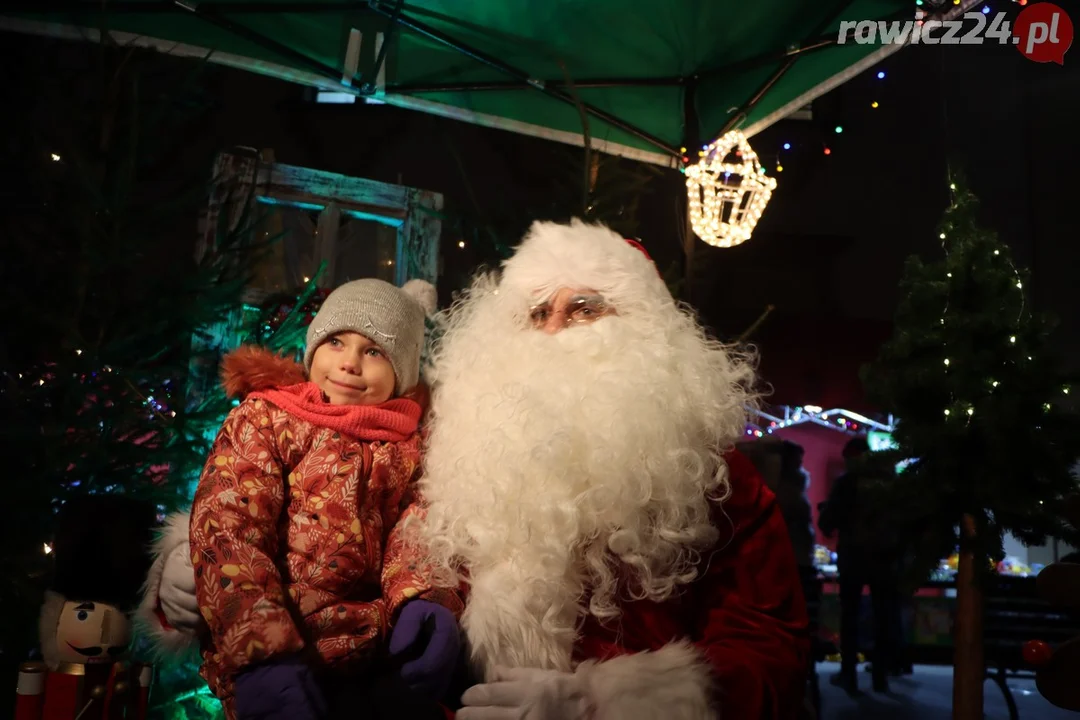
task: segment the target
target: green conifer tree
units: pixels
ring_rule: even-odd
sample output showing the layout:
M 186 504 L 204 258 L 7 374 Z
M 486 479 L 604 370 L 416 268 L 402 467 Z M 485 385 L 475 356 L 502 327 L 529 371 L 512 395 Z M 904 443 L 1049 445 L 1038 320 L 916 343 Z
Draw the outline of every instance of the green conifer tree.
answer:
M 37 616 L 50 572 L 50 544 L 56 509 L 70 497 L 98 493 L 126 494 L 153 502 L 164 513 L 186 506 L 215 432 L 231 405 L 215 383 L 221 346 L 205 339 L 208 329 L 242 320 L 238 340 L 258 343 L 287 354 L 301 348 L 306 324 L 321 300 L 313 281 L 283 306 L 244 309 L 242 299 L 250 269 L 268 241 L 253 242 L 257 223 L 251 198 L 236 199 L 249 210 L 230 228 L 223 212 L 201 259 L 192 254 L 199 215 L 207 206 L 212 156 L 184 163 L 208 106 L 200 90 L 209 66 L 111 44 L 70 46 L 40 40 L 34 67 L 25 67 L 24 113 L 13 115 L 23 125 L 2 148 L 5 171 L 20 182 L 11 184 L 2 229 L 6 253 L 0 271 L 5 341 L 0 343 L 0 445 L 5 461 L 4 505 L 14 517 L 0 528 L 0 677 L 15 678 L 15 668 L 38 647 Z M 191 663 L 161 667 L 154 694 L 155 715 L 204 717 L 221 712 Z M 94 59 L 83 74 L 64 72 L 53 65 L 75 56 Z M 192 400 L 192 382 L 215 389 Z
M 1080 425 L 1066 407 L 1071 381 L 1060 369 L 1049 342 L 1051 322 L 1032 311 L 1025 272 L 1016 267 L 1006 246 L 977 222 L 977 200 L 958 177 L 950 185 L 952 201 L 939 228 L 944 258 L 931 262 L 909 259 L 901 285 L 902 298 L 895 317 L 894 334 L 863 376 L 871 402 L 899 419 L 894 438 L 899 448 L 882 458 L 887 462 L 912 460 L 881 489 L 901 533 L 911 544 L 916 572 L 923 576 L 959 546 L 962 558 L 957 580 L 956 666 L 953 717 L 972 720 L 982 717 L 983 655 L 981 641 L 981 589 L 990 576 L 991 563 L 1001 559 L 1003 535 L 1007 532 L 1027 543 L 1043 543 L 1047 537 L 1075 538 L 1075 531 L 1054 508 L 1077 489 L 1072 470 L 1080 455 Z

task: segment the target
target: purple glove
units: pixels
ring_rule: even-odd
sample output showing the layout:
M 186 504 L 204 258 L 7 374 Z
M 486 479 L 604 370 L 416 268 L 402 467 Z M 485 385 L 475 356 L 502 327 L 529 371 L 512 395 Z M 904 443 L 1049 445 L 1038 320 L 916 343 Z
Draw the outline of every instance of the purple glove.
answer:
M 295 658 L 252 667 L 238 676 L 235 683 L 235 709 L 238 720 L 319 720 L 326 712 L 325 700 L 311 668 Z
M 390 637 L 389 650 L 390 656 L 401 663 L 399 674 L 402 680 L 411 688 L 434 700 L 440 700 L 447 691 L 458 661 L 461 647 L 460 634 L 457 621 L 451 611 L 438 604 L 422 600 L 412 600 L 403 607 Z

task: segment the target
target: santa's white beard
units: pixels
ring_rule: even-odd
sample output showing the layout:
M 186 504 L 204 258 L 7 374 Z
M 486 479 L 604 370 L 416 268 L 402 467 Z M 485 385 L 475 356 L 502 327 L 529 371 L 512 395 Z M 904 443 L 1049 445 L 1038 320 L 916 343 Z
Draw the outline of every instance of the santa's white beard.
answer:
M 615 316 L 550 335 L 524 327 L 511 308 L 513 300 L 488 292 L 482 285 L 449 317 L 449 328 L 435 356 L 435 393 L 423 491 L 429 509 L 418 538 L 428 547 L 439 581 L 453 583 L 461 569 L 471 586 L 463 623 L 475 662 L 484 673 L 499 664 L 569 670 L 577 626 L 585 610 L 603 619 L 616 617 L 621 597 L 665 599 L 696 577 L 700 554 L 715 545 L 719 535 L 712 522 L 713 503 L 726 493 L 726 469 L 718 455 L 743 432 L 750 368 L 704 337 L 692 319 L 673 305 L 647 317 Z

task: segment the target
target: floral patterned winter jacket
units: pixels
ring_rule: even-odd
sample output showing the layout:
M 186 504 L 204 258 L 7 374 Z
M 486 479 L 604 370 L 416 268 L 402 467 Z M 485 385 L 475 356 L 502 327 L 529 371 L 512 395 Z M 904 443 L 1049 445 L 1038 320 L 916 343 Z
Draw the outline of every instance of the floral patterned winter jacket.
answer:
M 210 631 L 209 643 L 204 641 L 202 675 L 233 718 L 233 678 L 248 665 L 303 650 L 312 660 L 340 668 L 365 668 L 377 653 L 400 608 L 408 599 L 423 597 L 461 613 L 461 599 L 451 591 L 424 587 L 398 530 L 400 521 L 417 510 L 412 493 L 420 470 L 420 434 L 398 443 L 361 442 L 293 416 L 266 400 L 248 398 L 232 411 L 221 429 L 201 477 L 191 513 L 190 538 L 198 602 Z M 295 365 L 249 350 L 243 362 L 225 363 L 227 388 L 250 392 L 272 384 L 275 366 L 287 374 L 300 371 Z M 257 366 L 249 384 L 235 375 L 236 366 Z

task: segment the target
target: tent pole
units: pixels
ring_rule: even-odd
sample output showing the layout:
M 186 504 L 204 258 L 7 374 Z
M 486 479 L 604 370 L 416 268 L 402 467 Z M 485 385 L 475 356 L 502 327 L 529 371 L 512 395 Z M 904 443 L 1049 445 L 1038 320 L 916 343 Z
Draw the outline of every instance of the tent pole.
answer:
M 737 112 L 731 115 L 720 130 L 713 137 L 718 138 L 739 125 L 775 84 L 780 80 L 799 58 L 800 54 L 789 54 L 779 67 L 743 105 Z M 826 14 L 823 21 L 810 33 L 810 38 L 816 38 L 826 31 L 831 25 L 834 19 L 850 5 L 853 0 L 839 0 L 832 12 Z
M 825 21 L 811 35 L 813 39 L 800 44 L 797 48 L 784 54 L 786 60 L 740 110 L 731 116 L 714 138 L 718 138 L 738 125 L 787 71 L 801 55 L 838 44 L 838 36 L 831 38 L 822 34 L 828 27 L 831 22 Z M 957 6 L 936 13 L 930 18 L 946 20 L 958 17 L 976 4 L 973 0 L 966 0 L 962 2 L 957 2 Z M 734 69 L 742 69 L 746 66 L 754 66 L 768 61 L 768 57 L 760 56 L 714 71 L 710 71 L 709 75 Z M 854 0 L 840 0 L 840 4 L 830 18 L 835 18 Z M 907 16 L 907 11 L 882 18 L 886 21 Z M 884 57 L 901 48 L 905 45 L 898 45 L 893 48 L 888 48 L 883 46 L 882 50 L 888 50 Z
M 684 258 L 684 275 L 682 300 L 688 304 L 692 304 L 694 295 L 693 290 L 693 262 L 697 241 L 697 237 L 694 231 L 690 217 L 688 206 L 683 214 L 685 226 L 682 234 Z M 682 196 L 686 198 L 686 192 Z
M 694 157 L 698 148 L 701 147 L 701 127 L 697 107 L 698 76 L 687 78 L 683 93 L 683 146 L 688 157 Z M 684 214 L 685 226 L 683 234 L 684 269 L 683 286 L 683 300 L 692 304 L 693 292 L 693 266 L 696 243 L 696 236 L 690 219 L 689 206 Z
M 838 39 L 836 35 L 825 35 L 808 42 L 802 43 L 795 47 L 779 52 L 773 52 L 745 59 L 711 70 L 701 73 L 704 78 L 726 75 L 735 72 L 741 72 L 779 61 L 791 57 L 808 55 L 820 50 L 828 48 L 838 44 Z
M 775 72 L 764 82 L 750 99 L 735 113 L 731 115 L 714 137 L 721 137 L 741 123 L 749 113 L 778 81 L 782 78 L 798 59 L 798 55 L 787 58 Z
M 331 67 L 234 21 L 221 16 L 215 11 L 210 3 L 200 4 L 183 0 L 173 0 L 175 5 L 198 18 L 254 43 L 283 57 L 298 63 L 319 74 L 333 79 L 341 83 L 342 71 Z
M 404 93 L 467 92 L 482 91 L 500 91 L 517 90 L 525 87 L 525 83 L 512 81 L 433 84 L 406 84 L 388 85 L 387 92 Z M 657 87 L 680 86 L 686 82 L 686 78 L 669 77 L 667 78 L 611 78 L 576 80 L 572 83 L 576 89 L 591 88 L 638 87 Z M 542 80 L 543 85 L 551 87 L 567 87 L 564 80 Z
M 780 61 L 793 56 L 806 56 L 839 44 L 838 33 L 819 34 L 819 35 L 782 51 L 766 53 L 734 62 L 721 67 L 700 72 L 701 79 L 705 80 L 737 72 L 742 72 Z M 876 18 L 880 21 L 889 22 L 911 18 L 911 10 L 906 10 Z
M 384 40 L 381 45 L 373 68 L 370 75 L 373 80 L 377 79 L 383 67 L 390 44 L 391 35 L 396 26 L 396 21 L 400 14 L 405 0 L 396 0 L 393 12 L 389 20 L 389 25 Z M 362 89 L 364 93 L 374 95 L 376 92 L 376 86 L 375 82 L 370 81 L 363 83 Z
M 477 49 L 465 44 L 426 24 L 405 15 L 398 15 L 395 20 L 399 24 L 487 66 L 517 79 L 520 83 L 528 85 L 553 98 L 573 106 L 579 105 L 569 93 L 558 88 L 547 85 L 542 81 L 531 77 L 529 74 Z M 674 156 L 679 157 L 678 149 L 655 136 L 609 113 L 582 101 L 581 107 L 590 115 L 612 126 L 636 137 Z M 393 11 L 383 5 L 380 0 L 371 0 L 369 7 L 374 11 L 386 17 L 393 17 Z

